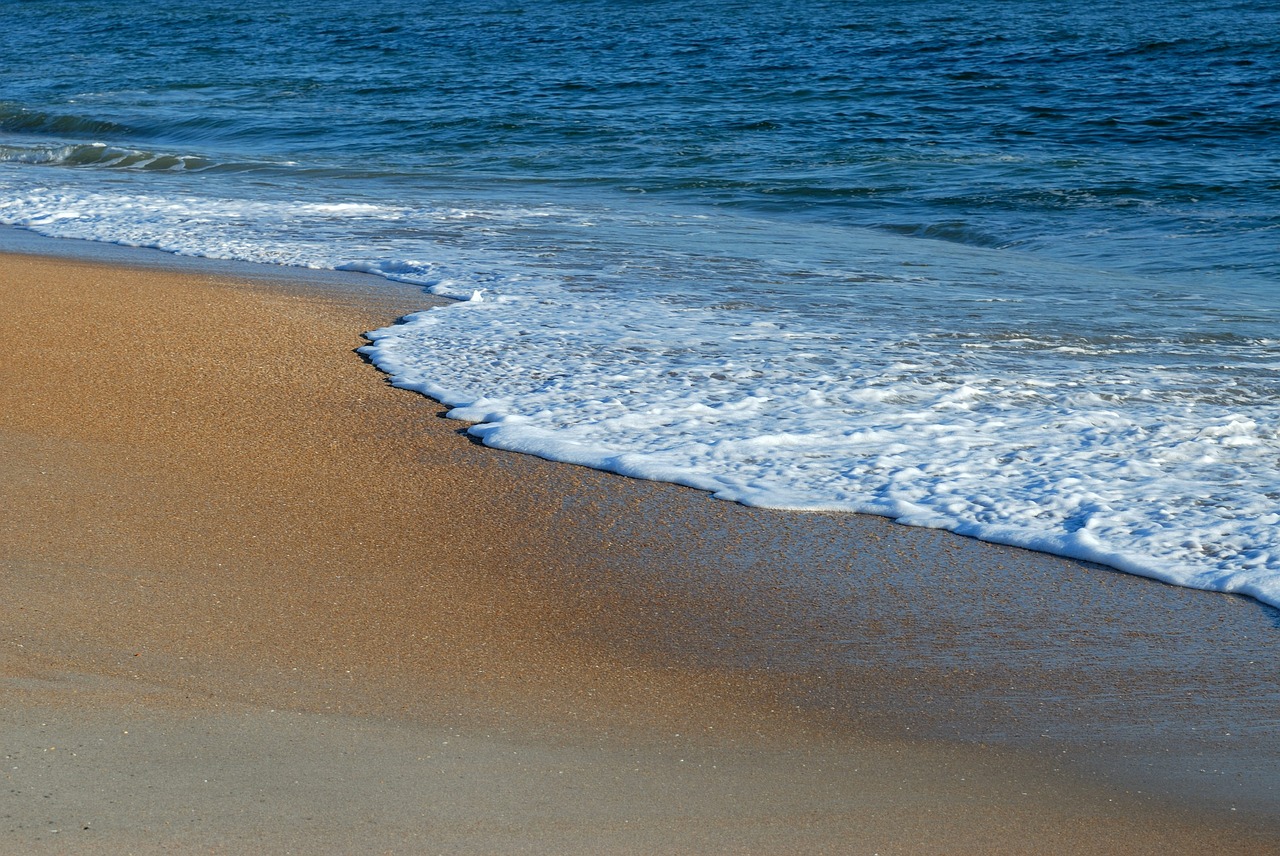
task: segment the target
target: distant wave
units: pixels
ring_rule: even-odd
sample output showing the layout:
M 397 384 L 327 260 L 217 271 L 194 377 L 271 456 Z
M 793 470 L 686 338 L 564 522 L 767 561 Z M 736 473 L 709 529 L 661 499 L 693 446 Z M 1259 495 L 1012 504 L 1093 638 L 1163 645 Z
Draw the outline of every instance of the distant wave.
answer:
M 238 172 L 279 169 L 291 166 L 291 162 L 243 161 L 223 161 L 204 155 L 154 151 L 124 147 L 94 142 L 88 143 L 9 145 L 0 144 L 0 162 L 22 163 L 36 165 L 135 170 L 233 171 Z
M 0 131 L 14 133 L 40 134 L 74 136 L 81 135 L 121 136 L 135 133 L 134 129 L 122 124 L 90 117 L 28 109 L 19 105 L 7 102 L 0 102 Z

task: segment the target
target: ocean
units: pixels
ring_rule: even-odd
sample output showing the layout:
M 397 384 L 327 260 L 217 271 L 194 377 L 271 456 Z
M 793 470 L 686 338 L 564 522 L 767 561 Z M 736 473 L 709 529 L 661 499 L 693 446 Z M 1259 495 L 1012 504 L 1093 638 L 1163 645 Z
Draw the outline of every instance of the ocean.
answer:
M 642 2 L 484 0 L 449 8 L 400 0 L 304 5 L 218 0 L 187 7 L 52 0 L 8 0 L 0 59 L 0 223 L 49 235 L 266 264 L 367 272 L 457 300 L 370 333 L 366 355 L 399 385 L 441 399 L 486 445 L 707 490 L 726 500 L 785 509 L 853 511 L 1095 562 L 1183 586 L 1244 594 L 1280 608 L 1280 6 L 1207 0 L 1086 4 L 986 0 Z

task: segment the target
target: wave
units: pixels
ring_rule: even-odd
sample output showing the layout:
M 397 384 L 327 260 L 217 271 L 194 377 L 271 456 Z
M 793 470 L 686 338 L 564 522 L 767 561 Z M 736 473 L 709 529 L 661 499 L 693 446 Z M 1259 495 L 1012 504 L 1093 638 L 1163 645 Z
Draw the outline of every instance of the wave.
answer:
M 12 103 L 0 102 L 0 131 L 12 133 L 39 134 L 66 136 L 126 136 L 136 133 L 136 129 L 114 122 L 90 117 L 28 109 Z
M 367 334 L 372 344 L 360 350 L 398 386 L 441 400 L 486 445 L 647 479 L 679 483 L 745 504 L 797 510 L 854 511 L 1098 563 L 1178 585 L 1247 595 L 1280 607 L 1280 554 L 1276 542 L 1275 483 L 1268 467 L 1280 447 L 1264 395 L 1221 403 L 1201 373 L 1148 365 L 1141 354 L 1127 359 L 1118 349 L 1043 349 L 1010 361 L 995 351 L 965 351 L 961 342 L 856 326 L 841 333 L 802 327 L 785 310 L 750 316 L 719 306 L 697 308 L 614 294 L 583 299 L 560 284 L 545 283 L 489 293 L 443 284 L 431 290 L 465 301 L 407 317 L 395 325 Z
M 96 143 L 8 145 L 0 144 L 0 162 L 50 166 L 81 167 L 128 170 L 245 172 L 255 170 L 287 168 L 296 164 L 286 161 L 277 162 L 221 160 L 205 155 L 153 151 Z

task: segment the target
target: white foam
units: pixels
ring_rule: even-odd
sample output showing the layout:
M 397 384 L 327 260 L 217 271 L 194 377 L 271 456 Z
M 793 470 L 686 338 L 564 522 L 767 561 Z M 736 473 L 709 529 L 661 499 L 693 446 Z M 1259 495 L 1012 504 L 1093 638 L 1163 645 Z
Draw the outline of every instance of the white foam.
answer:
M 1164 376 L 1147 366 L 1102 361 L 1050 383 L 960 360 L 948 340 L 917 340 L 910 360 L 891 336 L 852 333 L 841 340 L 792 328 L 781 338 L 773 325 L 751 326 L 731 312 L 596 295 L 589 306 L 545 282 L 528 296 L 430 310 L 372 334 L 366 353 L 402 387 L 419 390 L 452 406 L 451 416 L 480 423 L 469 430 L 487 445 L 710 491 L 722 499 L 787 509 L 859 511 L 1099 563 L 1184 586 L 1244 594 L 1280 606 L 1280 530 L 1275 527 L 1280 453 L 1274 401 L 1245 407 L 1189 397 L 1175 372 Z M 813 372 L 815 356 L 833 356 L 833 370 Z

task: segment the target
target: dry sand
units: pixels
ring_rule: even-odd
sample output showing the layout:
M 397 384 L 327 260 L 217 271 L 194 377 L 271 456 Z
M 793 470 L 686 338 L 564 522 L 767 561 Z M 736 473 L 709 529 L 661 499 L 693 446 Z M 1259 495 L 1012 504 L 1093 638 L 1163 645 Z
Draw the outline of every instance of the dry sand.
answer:
M 1042 558 L 859 517 L 788 515 L 734 507 L 676 487 L 639 483 L 477 447 L 429 400 L 395 389 L 354 353 L 362 333 L 426 302 L 389 288 L 383 297 L 11 254 L 0 258 L 0 604 L 0 853 L 1280 853 L 1280 825 L 1271 806 L 1269 711 L 1237 706 L 1247 742 L 1195 745 L 1199 758 L 1264 757 L 1263 765 L 1227 764 L 1239 787 L 1137 794 L 1143 766 L 1154 783 L 1182 781 L 1182 734 L 1155 741 L 1140 717 L 1184 691 L 1160 660 L 1106 659 L 1117 638 L 1155 644 L 1166 626 L 1140 618 L 1166 608 L 1168 626 L 1215 619 L 1225 638 L 1255 633 L 1233 657 L 1266 657 L 1277 632 L 1255 605 L 1175 590 L 1074 564 L 1065 583 Z M 1213 710 L 1272 685 L 1274 656 L 1243 677 L 1207 654 L 1184 665 Z M 1109 597 L 1129 606 L 1137 625 L 1065 617 Z M 998 596 L 963 597 L 973 566 L 1006 574 Z M 1194 710 L 1157 728 L 1217 720 Z M 1131 760 L 1107 767 L 1088 747 Z

